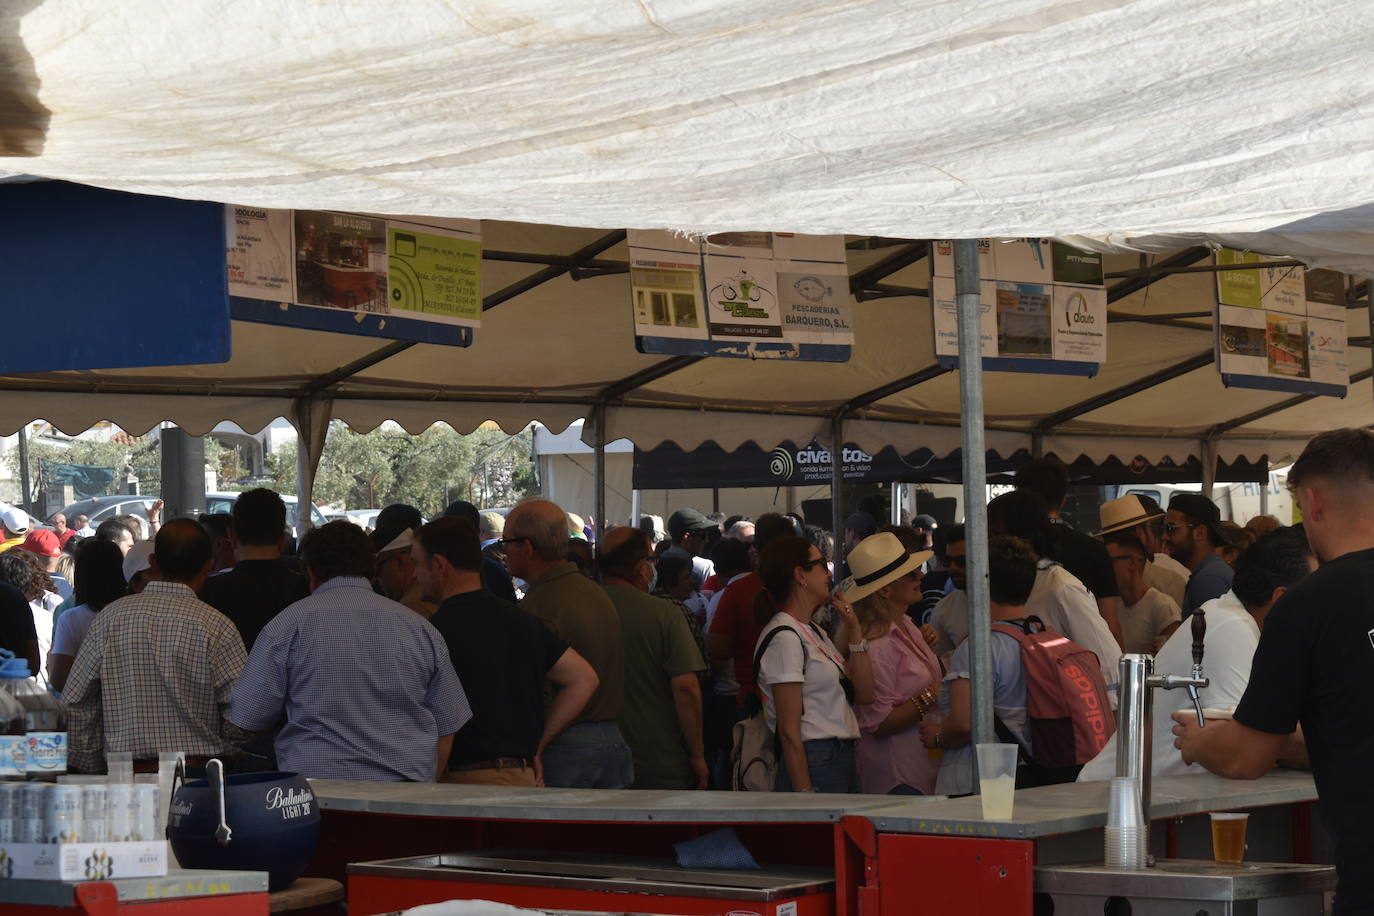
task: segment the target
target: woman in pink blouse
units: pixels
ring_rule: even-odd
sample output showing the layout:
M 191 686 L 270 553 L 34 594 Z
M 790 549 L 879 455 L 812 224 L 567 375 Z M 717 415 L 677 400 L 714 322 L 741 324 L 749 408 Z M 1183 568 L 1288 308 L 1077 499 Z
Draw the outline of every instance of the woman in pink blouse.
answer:
M 861 734 L 856 753 L 862 791 L 868 794 L 932 794 L 938 768 L 921 742 L 918 725 L 935 706 L 942 675 L 940 662 L 918 629 L 905 614 L 908 607 L 920 601 L 925 562 L 933 556 L 929 549 L 909 554 L 896 535 L 886 531 L 866 538 L 847 556 L 855 583 L 846 593 L 862 625 L 873 672 L 876 695 L 874 702 L 855 706 Z

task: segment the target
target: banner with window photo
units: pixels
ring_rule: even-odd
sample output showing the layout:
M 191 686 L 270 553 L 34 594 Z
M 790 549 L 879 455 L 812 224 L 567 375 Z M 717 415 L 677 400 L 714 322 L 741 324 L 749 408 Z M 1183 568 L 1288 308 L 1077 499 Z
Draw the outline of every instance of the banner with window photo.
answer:
M 1346 318 L 1348 277 L 1336 271 L 1281 264 L 1246 268 L 1245 264 L 1266 265 L 1283 259 L 1273 256 L 1224 248 L 1215 252 L 1216 276 L 1216 364 L 1226 386 L 1344 397 L 1349 383 Z

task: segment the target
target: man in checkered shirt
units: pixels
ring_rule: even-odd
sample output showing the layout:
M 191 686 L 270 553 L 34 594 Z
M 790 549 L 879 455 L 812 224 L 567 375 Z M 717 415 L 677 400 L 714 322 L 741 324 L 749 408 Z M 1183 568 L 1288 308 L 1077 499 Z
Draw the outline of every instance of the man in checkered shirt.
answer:
M 237 630 L 225 616 L 195 597 L 211 571 L 211 539 L 196 521 L 178 518 L 162 527 L 155 538 L 151 567 L 159 579 L 148 582 L 142 592 L 110 603 L 96 616 L 64 686 L 63 698 L 69 708 L 69 768 L 77 772 L 104 773 L 106 752 L 132 752 L 137 765 L 155 765 L 160 751 L 184 751 L 189 761 L 230 753 L 239 734 L 226 720 L 230 692 L 244 665 L 246 654 Z
M 308 533 L 301 554 L 313 594 L 287 607 L 262 629 L 232 696 L 230 718 L 238 727 L 258 733 L 279 727 L 273 742 L 280 768 L 314 778 L 433 782 L 446 767 L 454 734 L 473 716 L 441 634 L 423 618 L 404 605 L 375 593 L 371 585 L 376 555 L 366 533 L 349 521 L 334 521 Z

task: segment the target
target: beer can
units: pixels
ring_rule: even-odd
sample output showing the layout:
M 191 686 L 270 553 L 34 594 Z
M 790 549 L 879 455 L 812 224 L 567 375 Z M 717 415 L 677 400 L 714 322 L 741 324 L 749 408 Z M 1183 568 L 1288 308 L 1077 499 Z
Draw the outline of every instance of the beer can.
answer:
M 21 813 L 21 806 L 19 798 L 23 783 L 11 782 L 9 783 L 0 783 L 0 820 L 13 819 L 18 818 Z
M 153 841 L 159 839 L 157 835 L 157 819 L 159 807 L 159 786 L 154 783 L 141 783 L 134 786 L 137 798 L 133 834 L 133 839 L 141 841 Z
M 82 815 L 83 819 L 104 821 L 107 816 L 108 792 L 108 786 L 103 784 L 87 784 L 81 786 L 82 792 Z
M 0 819 L 0 844 L 7 844 L 17 842 L 18 828 L 17 820 L 13 818 Z
M 50 787 L 44 798 L 44 831 L 48 842 L 57 843 L 69 843 L 81 841 L 82 833 L 83 785 L 59 784 Z
M 42 843 L 47 842 L 45 835 L 45 821 L 41 818 L 20 818 L 17 822 L 16 841 L 22 843 Z
M 44 798 L 47 791 L 51 788 L 51 784 L 39 782 L 28 782 L 21 784 L 19 817 L 26 820 L 36 820 L 42 822 L 44 815 Z
M 134 825 L 136 800 L 135 785 L 128 783 L 108 785 L 106 828 L 109 841 L 120 842 L 131 839 Z

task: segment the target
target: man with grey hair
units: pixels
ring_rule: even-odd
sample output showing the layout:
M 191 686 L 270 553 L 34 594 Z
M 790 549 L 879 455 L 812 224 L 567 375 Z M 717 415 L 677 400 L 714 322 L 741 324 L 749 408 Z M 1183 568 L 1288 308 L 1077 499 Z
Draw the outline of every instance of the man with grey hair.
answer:
M 549 743 L 542 754 L 544 782 L 549 787 L 626 788 L 634 781 L 632 756 L 617 722 L 622 716 L 625 676 L 623 641 L 618 611 L 607 594 L 566 559 L 568 536 L 567 514 L 558 505 L 544 499 L 528 499 L 517 505 L 506 518 L 502 540 L 510 573 L 528 583 L 522 607 L 546 623 L 561 640 L 586 659 L 599 677 L 599 685 L 573 723 Z

